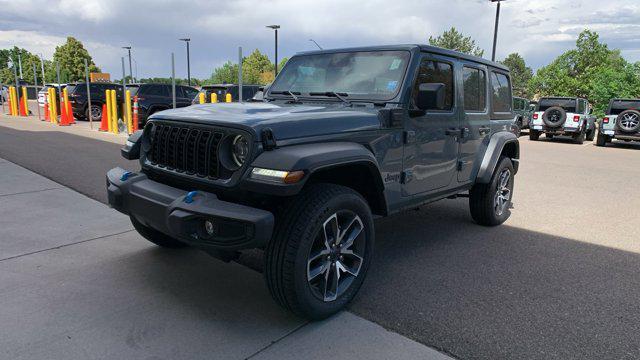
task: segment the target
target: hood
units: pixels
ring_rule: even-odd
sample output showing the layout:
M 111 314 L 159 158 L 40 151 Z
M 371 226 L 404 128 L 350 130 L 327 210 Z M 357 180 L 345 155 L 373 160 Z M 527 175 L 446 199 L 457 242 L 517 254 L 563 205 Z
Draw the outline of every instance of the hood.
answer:
M 357 107 L 347 107 L 340 103 L 315 104 L 311 105 L 305 104 L 279 104 L 255 102 L 247 102 L 243 103 L 223 103 L 194 105 L 183 108 L 167 110 L 153 114 L 151 119 L 179 120 L 198 123 L 243 128 L 254 131 L 257 135 L 265 128 L 270 128 L 277 140 L 322 135 L 352 131 L 375 130 L 380 128 L 380 121 L 375 110 L 371 108 Z

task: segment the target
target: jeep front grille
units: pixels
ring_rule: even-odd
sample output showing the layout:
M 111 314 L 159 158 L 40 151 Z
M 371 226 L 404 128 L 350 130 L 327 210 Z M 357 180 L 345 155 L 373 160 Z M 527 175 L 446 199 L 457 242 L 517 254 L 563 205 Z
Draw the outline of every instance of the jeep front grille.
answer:
M 214 179 L 218 179 L 220 175 L 220 162 L 218 156 L 218 147 L 224 135 L 223 131 L 212 128 L 201 128 L 176 124 L 155 123 L 155 133 L 151 141 L 151 148 L 147 155 L 151 165 L 192 175 Z

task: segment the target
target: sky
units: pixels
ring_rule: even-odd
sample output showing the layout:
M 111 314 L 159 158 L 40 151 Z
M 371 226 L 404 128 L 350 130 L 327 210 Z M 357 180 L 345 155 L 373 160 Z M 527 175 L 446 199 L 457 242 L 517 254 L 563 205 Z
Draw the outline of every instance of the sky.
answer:
M 171 52 L 176 55 L 176 76 L 186 78 L 186 48 L 179 38 L 191 38 L 191 75 L 196 78 L 208 78 L 214 68 L 229 60 L 237 62 L 239 45 L 246 55 L 257 48 L 274 60 L 274 33 L 266 25 L 279 24 L 279 57 L 290 56 L 298 52 L 316 49 L 313 39 L 325 48 L 389 44 L 426 43 L 429 37 L 437 35 L 453 26 L 474 38 L 487 57 L 491 56 L 495 7 L 489 0 L 365 0 L 252 0 L 187 0 L 126 1 L 66 0 L 0 0 L 0 48 L 19 46 L 50 59 L 57 45 L 63 44 L 67 36 L 73 36 L 82 41 L 99 67 L 119 79 L 122 72 L 121 57 L 127 55 L 121 46 L 132 46 L 132 54 L 138 77 L 169 77 L 171 72 Z M 519 52 L 531 67 L 536 69 L 547 64 L 563 52 L 573 47 L 578 33 L 586 28 L 597 31 L 609 47 L 621 49 L 624 57 L 631 62 L 640 61 L 640 0 L 505 0 L 502 4 L 496 59 L 502 59 L 512 52 Z

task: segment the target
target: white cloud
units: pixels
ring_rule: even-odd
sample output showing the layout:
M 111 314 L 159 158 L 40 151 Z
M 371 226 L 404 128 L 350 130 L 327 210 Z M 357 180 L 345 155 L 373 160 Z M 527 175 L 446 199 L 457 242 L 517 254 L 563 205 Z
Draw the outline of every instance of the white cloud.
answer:
M 308 39 L 312 38 L 326 48 L 379 44 L 410 43 L 425 43 L 430 35 L 436 35 L 453 26 L 473 37 L 489 57 L 491 50 L 495 5 L 485 0 L 366 0 L 280 0 L 266 1 L 244 0 L 226 1 L 188 0 L 130 1 L 24 0 L 20 1 L 0 0 L 0 46 L 15 44 L 47 55 L 68 36 L 74 36 L 83 41 L 100 67 L 115 74 L 121 74 L 120 57 L 125 54 L 121 46 L 132 45 L 140 76 L 167 76 L 169 72 L 169 53 L 176 52 L 178 76 L 185 76 L 184 44 L 176 40 L 184 35 L 192 38 L 192 74 L 197 77 L 207 77 L 214 66 L 237 58 L 237 46 L 242 45 L 247 53 L 257 48 L 273 56 L 273 32 L 264 25 L 280 24 L 280 56 L 290 56 L 296 52 L 316 48 Z M 510 52 L 520 52 L 534 68 L 540 67 L 573 46 L 578 33 L 585 28 L 595 29 L 610 46 L 622 49 L 623 55 L 632 61 L 640 61 L 640 7 L 637 0 L 614 0 L 606 2 L 599 0 L 511 0 L 503 2 L 498 45 L 498 58 L 503 58 Z

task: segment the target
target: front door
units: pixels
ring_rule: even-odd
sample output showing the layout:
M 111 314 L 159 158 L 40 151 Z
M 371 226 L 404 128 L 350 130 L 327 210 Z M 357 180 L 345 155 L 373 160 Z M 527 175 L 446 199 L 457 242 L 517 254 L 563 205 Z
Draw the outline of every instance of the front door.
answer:
M 457 114 L 456 93 L 454 63 L 447 58 L 431 54 L 423 54 L 417 75 L 414 81 L 412 97 L 410 103 L 410 115 L 405 125 L 405 140 L 403 170 L 403 195 L 407 196 L 444 189 L 450 186 L 454 179 L 457 168 L 459 119 Z M 420 111 L 414 106 L 419 85 L 423 83 L 438 83 L 444 85 L 445 102 L 443 108 Z

